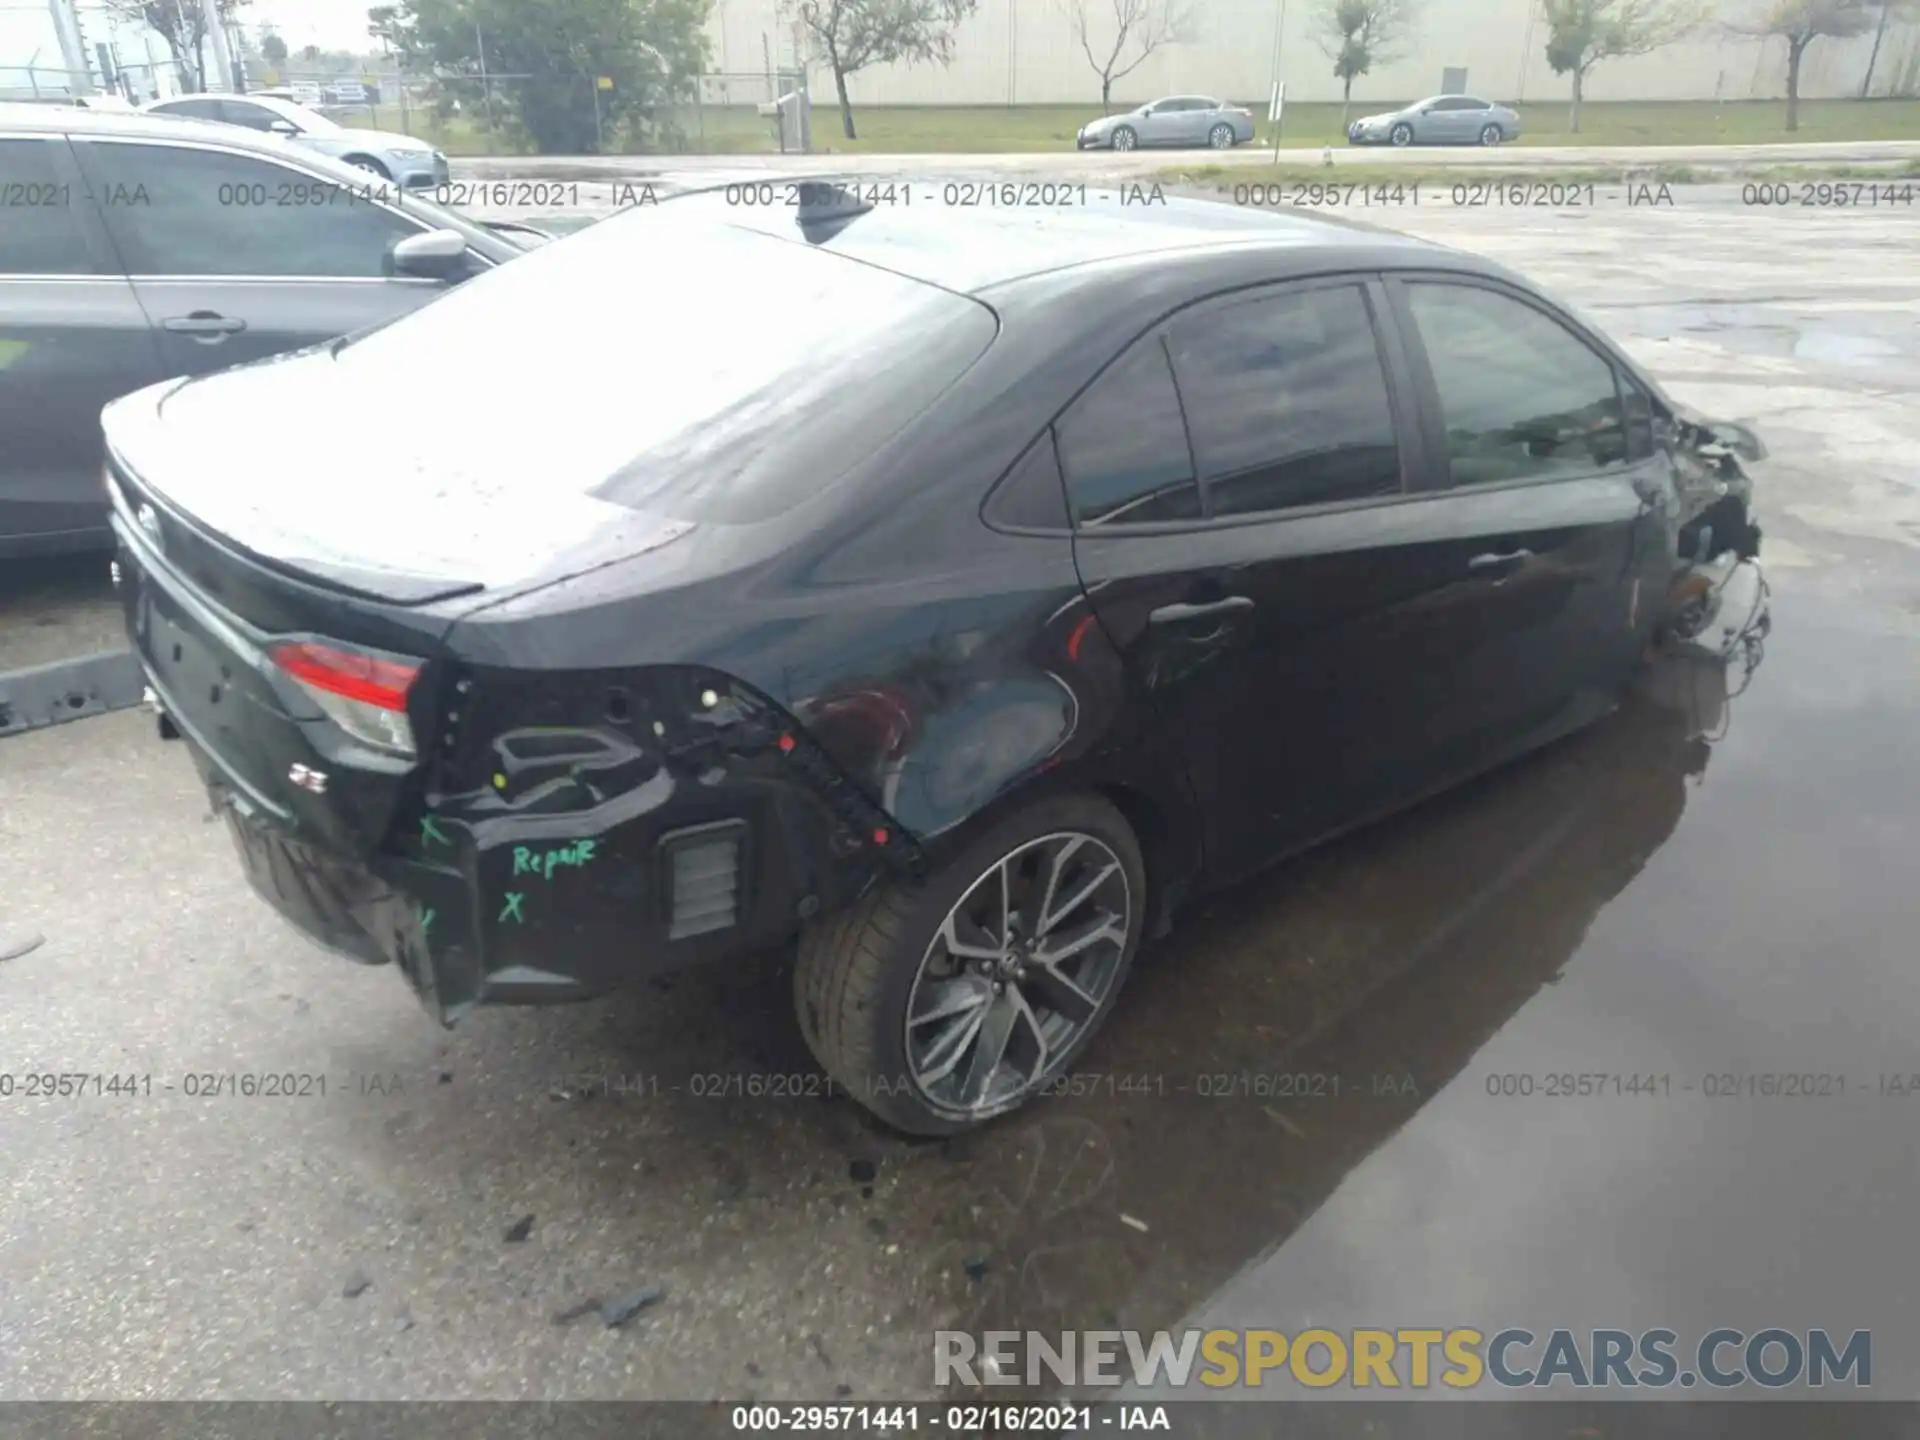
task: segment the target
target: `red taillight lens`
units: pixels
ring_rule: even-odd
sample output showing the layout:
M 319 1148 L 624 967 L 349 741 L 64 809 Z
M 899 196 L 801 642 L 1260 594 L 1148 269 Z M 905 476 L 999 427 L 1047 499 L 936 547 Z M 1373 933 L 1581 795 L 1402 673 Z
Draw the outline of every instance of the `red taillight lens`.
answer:
M 271 652 L 277 664 L 295 678 L 312 687 L 385 710 L 404 711 L 407 693 L 419 672 L 419 664 L 397 661 L 312 642 L 292 642 L 275 646 Z
M 274 645 L 269 652 L 278 666 L 294 679 L 341 728 L 368 745 L 410 756 L 416 751 L 406 710 L 407 695 L 421 668 L 418 662 L 366 653 L 337 645 L 312 641 L 289 641 Z

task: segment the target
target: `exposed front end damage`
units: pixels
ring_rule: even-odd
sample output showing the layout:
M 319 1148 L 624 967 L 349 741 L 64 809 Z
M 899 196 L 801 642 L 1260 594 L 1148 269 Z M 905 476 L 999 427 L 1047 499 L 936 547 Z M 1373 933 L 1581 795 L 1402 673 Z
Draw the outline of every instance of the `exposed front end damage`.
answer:
M 1680 505 L 1678 559 L 1683 566 L 1705 562 L 1727 550 L 1746 561 L 1758 557 L 1761 533 L 1751 510 L 1752 482 L 1740 462 L 1764 460 L 1768 451 L 1756 433 L 1746 426 L 1711 420 L 1683 409 L 1675 409 L 1672 423 L 1675 431 L 1676 483 Z
M 1668 599 L 1661 646 L 1670 654 L 1712 661 L 1730 661 L 1744 655 L 1750 667 L 1758 663 L 1759 650 L 1770 629 L 1769 588 L 1758 560 L 1762 532 L 1752 512 L 1753 483 L 1740 462 L 1766 458 L 1765 445 L 1750 428 L 1675 410 L 1676 488 L 1679 501 L 1675 578 Z

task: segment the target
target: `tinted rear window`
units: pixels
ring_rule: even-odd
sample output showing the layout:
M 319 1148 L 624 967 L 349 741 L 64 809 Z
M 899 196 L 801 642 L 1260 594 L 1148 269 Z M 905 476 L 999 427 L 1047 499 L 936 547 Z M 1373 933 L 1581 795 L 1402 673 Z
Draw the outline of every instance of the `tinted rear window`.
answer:
M 411 398 L 410 410 L 437 425 L 502 432 L 520 426 L 539 436 L 539 462 L 518 482 L 528 488 L 561 487 L 630 509 L 687 520 L 750 524 L 780 515 L 849 471 L 930 406 L 991 345 L 997 322 L 981 303 L 880 269 L 715 220 L 710 208 L 672 201 L 612 219 L 514 260 L 404 319 L 357 337 L 335 359 L 343 374 Z
M 93 273 L 95 268 L 82 231 L 73 190 L 56 168 L 52 142 L 36 138 L 0 140 L 0 275 L 81 275 Z

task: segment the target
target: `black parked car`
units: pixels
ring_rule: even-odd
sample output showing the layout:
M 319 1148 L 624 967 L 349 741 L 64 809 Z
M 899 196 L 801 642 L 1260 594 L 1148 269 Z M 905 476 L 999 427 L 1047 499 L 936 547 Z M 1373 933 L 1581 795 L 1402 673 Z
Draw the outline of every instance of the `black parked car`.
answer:
M 184 734 L 257 888 L 310 936 L 358 960 L 395 963 L 448 1023 L 478 1002 L 571 999 L 668 968 L 798 939 L 797 1012 L 826 1071 L 895 1126 L 949 1132 L 1014 1108 L 1074 1061 L 1114 1002 L 1141 942 L 1165 930 L 1183 899 L 1524 752 L 1607 712 L 1644 654 L 1687 556 L 1757 547 L 1735 450 L 1759 454 L 1750 434 L 1685 415 L 1621 352 L 1508 272 L 1469 257 L 1336 222 L 1187 204 L 1052 216 L 855 206 L 758 214 L 699 193 L 609 220 L 477 279 L 397 323 L 295 356 L 129 397 L 106 412 L 125 612 L 170 733 Z M 350 414 L 384 417 L 346 468 L 323 446 L 268 445 Z M 402 387 L 423 398 L 415 423 L 397 423 L 389 399 Z

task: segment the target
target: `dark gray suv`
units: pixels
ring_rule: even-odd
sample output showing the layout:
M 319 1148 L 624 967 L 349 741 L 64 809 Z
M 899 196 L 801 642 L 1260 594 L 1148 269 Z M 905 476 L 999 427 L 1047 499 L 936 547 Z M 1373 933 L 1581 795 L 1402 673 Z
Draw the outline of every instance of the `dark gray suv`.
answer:
M 108 401 L 161 379 L 208 372 L 364 329 L 425 304 L 452 284 L 524 251 L 506 236 L 322 155 L 231 126 L 126 114 L 0 103 L 0 556 L 77 551 L 110 545 L 99 412 Z M 286 435 L 289 447 L 332 443 L 326 434 Z M 325 416 L 345 428 L 368 417 Z

